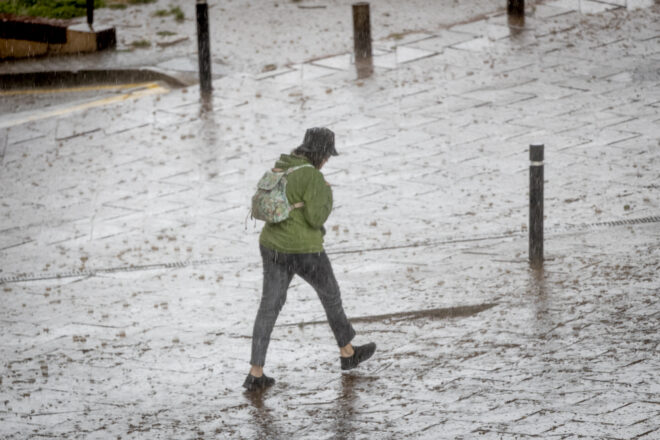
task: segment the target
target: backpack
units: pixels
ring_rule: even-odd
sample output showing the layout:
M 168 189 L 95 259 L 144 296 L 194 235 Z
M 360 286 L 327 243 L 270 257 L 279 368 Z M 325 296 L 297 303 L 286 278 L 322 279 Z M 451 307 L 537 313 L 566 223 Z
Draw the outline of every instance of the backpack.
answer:
M 304 202 L 290 204 L 287 198 L 286 193 L 287 176 L 292 172 L 304 167 L 314 167 L 310 164 L 304 164 L 298 166 L 292 167 L 284 171 L 275 169 L 267 171 L 258 182 L 256 191 L 252 198 L 251 209 L 251 214 L 253 218 L 264 221 L 268 223 L 279 223 L 289 218 L 289 215 L 292 210 L 304 206 Z

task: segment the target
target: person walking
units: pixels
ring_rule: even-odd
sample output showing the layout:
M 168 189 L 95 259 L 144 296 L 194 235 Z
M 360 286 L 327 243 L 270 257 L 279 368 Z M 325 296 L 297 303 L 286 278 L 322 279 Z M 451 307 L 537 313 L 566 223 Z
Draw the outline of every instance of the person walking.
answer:
M 293 169 L 287 176 L 286 197 L 294 208 L 287 219 L 278 223 L 266 223 L 261 232 L 259 242 L 263 265 L 263 287 L 261 300 L 254 324 L 251 350 L 250 371 L 243 385 L 249 391 L 260 390 L 273 385 L 276 380 L 263 373 L 270 336 L 278 316 L 286 300 L 287 291 L 294 275 L 298 275 L 315 289 L 324 308 L 330 326 L 339 348 L 341 370 L 350 370 L 371 357 L 377 348 L 373 342 L 360 346 L 353 346 L 351 342 L 355 336 L 355 332 L 344 311 L 339 288 L 329 259 L 323 247 L 324 224 L 332 211 L 332 190 L 320 171 L 330 157 L 338 155 L 335 148 L 334 133 L 327 128 L 316 127 L 306 130 L 302 144 L 288 154 L 282 154 L 275 164 L 275 171 Z

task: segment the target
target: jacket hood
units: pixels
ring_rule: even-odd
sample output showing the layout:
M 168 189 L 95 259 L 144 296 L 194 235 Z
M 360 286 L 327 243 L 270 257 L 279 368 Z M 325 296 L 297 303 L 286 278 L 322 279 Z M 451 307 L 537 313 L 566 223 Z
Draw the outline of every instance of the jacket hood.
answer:
M 280 169 L 285 170 L 291 167 L 297 166 L 310 163 L 308 159 L 304 157 L 287 154 L 282 154 L 279 159 L 275 163 L 274 167 Z

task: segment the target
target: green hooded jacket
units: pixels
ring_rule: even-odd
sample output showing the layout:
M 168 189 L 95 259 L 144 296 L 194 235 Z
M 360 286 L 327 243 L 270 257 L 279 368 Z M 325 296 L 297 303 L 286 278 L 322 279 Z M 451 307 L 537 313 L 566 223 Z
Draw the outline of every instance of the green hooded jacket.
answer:
M 323 225 L 330 214 L 333 202 L 331 188 L 326 182 L 321 172 L 314 167 L 305 167 L 294 171 L 287 176 L 286 194 L 289 202 L 293 204 L 303 201 L 305 206 L 292 210 L 288 219 L 282 222 L 274 224 L 266 223 L 261 233 L 259 243 L 265 247 L 283 253 L 312 253 L 323 252 L 323 238 L 324 232 Z M 310 163 L 307 158 L 293 155 L 282 154 L 273 167 L 285 170 L 292 167 Z

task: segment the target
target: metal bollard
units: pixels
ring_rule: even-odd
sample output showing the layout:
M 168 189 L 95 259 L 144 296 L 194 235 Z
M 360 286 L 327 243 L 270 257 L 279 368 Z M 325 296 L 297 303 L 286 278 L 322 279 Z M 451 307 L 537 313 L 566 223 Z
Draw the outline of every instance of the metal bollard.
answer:
M 94 0 L 86 0 L 86 1 L 87 23 L 91 30 L 93 28 L 94 14 Z
M 544 167 L 543 163 L 544 159 L 544 145 L 540 144 L 536 145 L 530 145 L 530 183 L 529 224 L 529 255 L 531 268 L 540 269 L 543 265 L 543 193 Z
M 355 63 L 359 79 L 369 76 L 373 73 L 373 64 L 370 25 L 370 16 L 369 3 L 365 2 L 360 2 L 352 5 L 354 32 L 354 49 Z
M 510 16 L 515 16 L 520 17 L 525 15 L 525 5 L 524 0 L 507 0 L 507 14 Z
M 525 11 L 524 0 L 508 0 L 507 7 L 507 22 L 510 30 L 511 36 L 517 36 L 521 34 L 525 26 Z
M 210 47 L 208 16 L 208 6 L 205 0 L 197 0 L 196 9 L 196 14 L 198 41 L 198 55 L 199 65 L 200 87 L 201 94 L 203 98 L 208 99 L 211 95 L 212 91 L 211 72 Z

